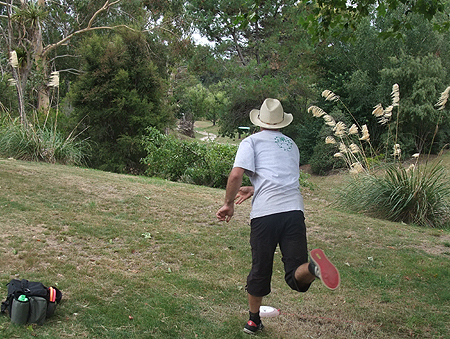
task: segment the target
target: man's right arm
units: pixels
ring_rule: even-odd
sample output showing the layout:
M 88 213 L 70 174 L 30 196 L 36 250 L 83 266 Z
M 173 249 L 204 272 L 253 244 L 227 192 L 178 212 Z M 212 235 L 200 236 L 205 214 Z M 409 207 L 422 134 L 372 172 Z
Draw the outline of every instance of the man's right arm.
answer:
M 244 169 L 239 167 L 234 167 L 231 171 L 228 178 L 225 197 L 225 201 L 223 206 L 217 211 L 216 215 L 219 220 L 228 222 L 234 214 L 234 201 L 238 193 L 241 186 L 244 173 Z

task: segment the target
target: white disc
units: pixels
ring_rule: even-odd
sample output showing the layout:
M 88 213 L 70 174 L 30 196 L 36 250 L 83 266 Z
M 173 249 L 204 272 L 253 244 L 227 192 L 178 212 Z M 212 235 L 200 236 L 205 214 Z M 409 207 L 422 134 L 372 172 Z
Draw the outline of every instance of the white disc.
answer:
M 280 314 L 280 310 L 270 306 L 260 306 L 260 317 L 274 317 L 279 315 Z

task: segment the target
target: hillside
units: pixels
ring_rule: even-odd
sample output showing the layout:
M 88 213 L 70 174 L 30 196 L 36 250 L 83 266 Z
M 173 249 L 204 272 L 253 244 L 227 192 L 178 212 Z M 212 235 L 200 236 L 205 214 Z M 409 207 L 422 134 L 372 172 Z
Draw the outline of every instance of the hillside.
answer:
M 0 338 L 249 338 L 241 331 L 247 317 L 245 281 L 250 265 L 248 203 L 237 207 L 236 214 L 229 224 L 217 223 L 214 214 L 221 205 L 225 191 L 150 178 L 121 175 L 74 167 L 0 159 L 0 213 L 1 217 L 0 272 L 0 294 L 6 298 L 6 284 L 11 278 L 33 280 L 56 286 L 63 292 L 63 300 L 52 317 L 42 326 L 13 326 L 5 315 L 0 318 Z M 345 180 L 345 174 L 310 178 L 318 187 L 313 191 L 304 191 L 310 248 L 321 247 L 334 262 L 341 272 L 342 284 L 338 291 L 330 292 L 319 282 L 315 282 L 307 294 L 296 294 L 285 285 L 280 253 L 276 254 L 272 293 L 263 303 L 281 309 L 281 316 L 264 320 L 266 328 L 260 338 L 449 338 L 450 296 L 450 234 L 448 230 L 427 229 L 379 220 L 334 209 L 332 203 L 333 192 Z

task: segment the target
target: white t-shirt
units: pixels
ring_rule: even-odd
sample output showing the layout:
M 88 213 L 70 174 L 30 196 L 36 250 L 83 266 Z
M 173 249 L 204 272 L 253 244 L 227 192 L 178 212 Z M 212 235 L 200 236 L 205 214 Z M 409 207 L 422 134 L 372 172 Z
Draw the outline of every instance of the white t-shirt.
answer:
M 243 168 L 248 176 L 255 190 L 252 201 L 252 209 L 250 215 L 251 219 L 277 213 L 298 210 L 304 211 L 303 198 L 300 191 L 299 180 L 299 150 L 293 140 L 278 131 L 270 130 L 263 130 L 244 139 L 240 144 L 235 158 L 234 167 L 238 167 Z

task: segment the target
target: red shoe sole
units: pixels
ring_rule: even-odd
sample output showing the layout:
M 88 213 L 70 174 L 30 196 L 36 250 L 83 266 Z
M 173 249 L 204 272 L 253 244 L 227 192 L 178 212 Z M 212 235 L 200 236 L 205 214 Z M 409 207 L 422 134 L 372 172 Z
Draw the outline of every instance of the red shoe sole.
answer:
M 319 267 L 320 271 L 320 279 L 327 288 L 334 290 L 338 288 L 340 283 L 340 277 L 339 273 L 337 269 L 328 259 L 324 253 L 321 249 L 313 249 L 310 254 L 311 258 L 315 264 Z

